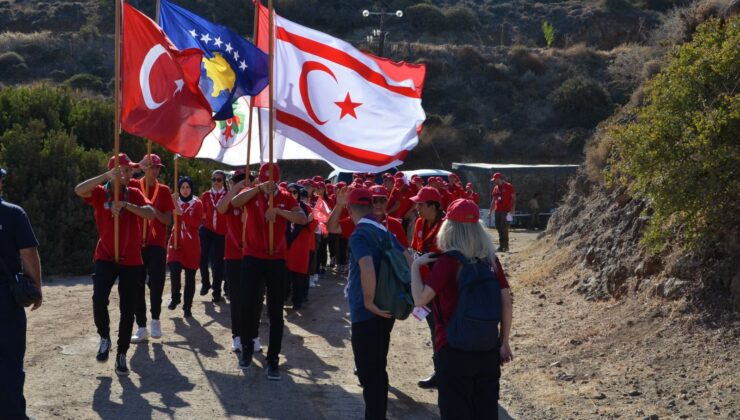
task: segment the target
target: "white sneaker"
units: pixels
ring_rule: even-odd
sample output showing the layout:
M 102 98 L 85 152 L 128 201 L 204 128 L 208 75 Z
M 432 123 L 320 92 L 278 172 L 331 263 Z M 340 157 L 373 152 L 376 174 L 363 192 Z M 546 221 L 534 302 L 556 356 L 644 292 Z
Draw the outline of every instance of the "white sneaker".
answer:
M 313 274 L 315 275 L 310 276 L 310 281 L 309 285 L 311 288 L 315 288 L 317 286 L 318 280 L 318 274 Z
M 262 352 L 262 348 L 261 344 L 260 339 L 261 338 L 257 337 L 253 339 L 253 343 L 254 353 L 258 353 Z
M 131 338 L 131 343 L 140 343 L 146 341 L 148 337 L 148 332 L 146 327 L 139 327 L 136 332 Z
M 152 320 L 151 323 L 151 334 L 152 338 L 159 339 L 162 335 L 160 321 L 158 320 Z
M 242 348 L 240 337 L 236 336 L 238 337 L 234 337 L 232 341 L 231 351 L 234 352 L 241 352 L 241 346 Z

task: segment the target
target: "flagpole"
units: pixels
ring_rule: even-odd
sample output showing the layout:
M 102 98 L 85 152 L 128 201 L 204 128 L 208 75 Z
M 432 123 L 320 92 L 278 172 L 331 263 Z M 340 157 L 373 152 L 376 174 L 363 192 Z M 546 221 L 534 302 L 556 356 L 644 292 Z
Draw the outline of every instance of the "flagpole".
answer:
M 246 173 L 245 184 L 249 184 L 250 173 L 252 134 L 252 127 L 254 107 L 254 95 L 251 95 L 249 101 L 248 129 L 247 138 L 247 151 L 245 173 Z M 255 45 L 258 45 L 259 7 L 255 4 L 254 14 L 253 35 L 253 40 Z M 244 244 L 246 237 L 246 223 L 242 223 L 242 244 Z M 261 133 L 258 126 L 258 135 L 261 135 Z
M 161 26 L 160 21 L 160 0 L 156 0 L 155 21 L 157 25 Z M 143 226 L 142 246 L 144 246 L 146 242 L 147 230 L 148 225 L 148 221 L 144 219 Z M 149 198 L 149 189 L 146 177 L 146 170 L 144 170 L 144 189 L 145 197 Z M 152 141 L 147 139 L 147 157 L 151 162 L 152 146 Z
M 178 216 L 176 212 L 173 212 L 174 234 L 175 235 L 174 240 L 174 249 L 178 250 L 179 227 L 178 220 Z M 178 164 L 179 160 L 177 154 L 175 154 L 173 159 L 174 161 L 174 189 L 179 197 L 178 178 L 178 168 L 179 170 Z M 195 193 L 193 191 L 191 194 Z
M 117 204 L 120 198 L 120 177 L 118 173 L 120 169 L 120 164 L 118 156 L 120 152 L 120 89 L 121 39 L 121 0 L 116 0 L 115 19 L 115 90 L 114 94 L 115 108 L 114 150 L 116 175 L 113 182 L 114 194 L 114 202 Z M 120 227 L 120 214 L 114 214 L 114 261 L 118 264 L 120 257 L 119 247 Z
M 268 146 L 269 154 L 269 158 L 270 180 L 278 181 L 274 179 L 273 154 L 274 130 L 274 37 L 275 33 L 274 22 L 274 15 L 273 0 L 268 0 L 269 16 L 269 97 L 270 109 L 269 134 L 269 142 Z M 274 251 L 274 221 L 269 221 L 269 254 L 272 255 Z M 269 199 L 269 208 L 272 209 L 274 204 L 274 194 L 270 194 Z

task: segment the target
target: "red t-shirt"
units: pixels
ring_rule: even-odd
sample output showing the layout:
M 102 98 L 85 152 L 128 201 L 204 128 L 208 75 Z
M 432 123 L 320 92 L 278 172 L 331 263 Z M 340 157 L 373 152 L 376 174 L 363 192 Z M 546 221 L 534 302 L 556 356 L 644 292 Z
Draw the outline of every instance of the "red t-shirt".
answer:
M 167 185 L 157 182 L 155 186 L 149 187 L 148 195 L 146 194 L 144 184 L 144 178 L 137 180 L 131 179 L 128 187 L 138 188 L 152 204 L 155 209 L 164 213 L 171 213 L 174 208 L 171 191 Z M 146 232 L 144 236 L 144 246 L 157 246 L 165 248 L 167 241 L 167 226 L 156 219 L 146 220 Z
M 287 247 L 286 231 L 288 220 L 278 215 L 274 224 L 273 254 L 269 255 L 269 224 L 264 217 L 269 205 L 269 198 L 260 192 L 243 207 L 247 214 L 246 223 L 247 235 L 243 255 L 264 259 L 275 260 L 285 259 Z M 279 190 L 273 198 L 273 207 L 285 210 L 291 210 L 299 206 L 297 202 L 286 190 Z
M 115 254 L 114 247 L 114 219 L 110 209 L 105 207 L 109 199 L 106 189 L 100 184 L 93 189 L 90 197 L 85 198 L 85 202 L 94 207 L 94 215 L 99 236 L 93 260 L 109 261 L 113 263 Z M 126 266 L 144 265 L 141 253 L 142 239 L 142 219 L 131 212 L 124 210 L 120 213 L 119 222 L 119 259 L 118 264 Z M 137 188 L 126 187 L 126 194 L 121 194 L 120 199 L 138 206 L 151 204 Z M 110 200 L 112 205 L 113 194 L 112 190 Z
M 397 201 L 401 203 L 398 209 L 390 214 L 390 216 L 395 218 L 402 219 L 414 205 L 414 202 L 409 199 L 414 196 L 409 188 L 405 188 L 400 190 L 395 188 L 390 194 L 388 205 L 388 208 L 392 207 Z
M 430 226 L 426 224 L 423 218 L 419 217 L 416 221 L 415 225 L 413 238 L 411 248 L 420 253 L 437 252 L 442 252 L 437 246 L 436 237 L 445 219 L 444 217 L 432 225 Z
M 479 194 L 476 192 L 474 192 L 468 193 L 466 191 L 467 197 L 465 197 L 473 201 L 477 204 L 479 204 L 479 199 L 480 201 Z
M 242 246 L 243 215 L 243 209 L 234 207 L 229 203 L 227 212 L 224 215 L 226 220 L 227 230 L 225 237 L 224 260 L 241 260 L 243 251 Z
M 198 269 L 200 260 L 201 249 L 198 229 L 200 227 L 203 215 L 203 206 L 201 202 L 196 196 L 188 202 L 179 202 L 178 204 L 184 213 L 177 217 L 178 248 L 174 249 L 175 227 L 174 222 L 167 250 L 167 262 L 179 262 L 184 268 L 191 269 Z
M 287 252 L 286 265 L 289 271 L 301 274 L 308 274 L 309 266 L 309 253 L 315 246 L 315 235 L 314 233 L 319 222 L 314 219 L 301 229 L 299 234 L 292 242 L 288 248 Z
M 437 260 L 431 269 L 431 273 L 426 279 L 422 279 L 423 283 L 432 288 L 435 292 L 435 297 L 431 304 L 435 319 L 435 341 L 434 345 L 435 351 L 439 351 L 447 344 L 446 327 L 453 315 L 456 307 L 458 296 L 458 283 L 457 278 L 460 267 L 460 262 L 454 257 L 447 255 L 441 255 Z M 505 273 L 497 257 L 495 263 L 495 273 L 501 289 L 505 289 L 509 288 Z
M 409 246 L 408 240 L 404 229 L 401 220 L 393 217 L 386 217 L 384 221 L 380 221 L 380 223 L 384 224 L 389 231 L 395 236 L 399 243 L 404 248 L 408 248 Z M 340 219 L 341 236 L 348 239 L 350 237 L 356 226 L 351 218 Z
M 203 204 L 203 225 L 208 229 L 220 235 L 225 235 L 227 230 L 226 216 L 217 212 L 217 207 L 219 203 L 227 193 L 226 189 L 222 189 L 219 193 L 212 190 L 205 191 L 201 196 L 201 200 Z
M 492 191 L 492 198 L 494 202 L 494 212 L 512 212 L 512 197 L 515 192 L 513 185 L 507 182 L 504 182 L 500 185 L 495 185 Z

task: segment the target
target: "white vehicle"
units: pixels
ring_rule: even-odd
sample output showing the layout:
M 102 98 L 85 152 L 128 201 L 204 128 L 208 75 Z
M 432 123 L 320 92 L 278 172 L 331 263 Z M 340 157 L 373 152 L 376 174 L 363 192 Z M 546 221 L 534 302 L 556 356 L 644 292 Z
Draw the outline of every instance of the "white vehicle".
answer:
M 430 177 L 441 177 L 446 182 L 448 181 L 448 177 L 452 172 L 438 169 L 419 169 L 417 170 L 402 171 L 407 179 L 410 180 L 412 176 L 417 175 L 423 178 L 425 182 L 425 184 Z M 334 170 L 329 174 L 327 178 L 330 182 L 335 183 L 343 181 L 348 183 L 352 181 L 352 172 L 343 172 L 338 170 Z M 398 172 L 398 168 L 393 168 L 376 174 L 376 183 L 382 182 L 382 176 L 384 172 L 393 173 Z

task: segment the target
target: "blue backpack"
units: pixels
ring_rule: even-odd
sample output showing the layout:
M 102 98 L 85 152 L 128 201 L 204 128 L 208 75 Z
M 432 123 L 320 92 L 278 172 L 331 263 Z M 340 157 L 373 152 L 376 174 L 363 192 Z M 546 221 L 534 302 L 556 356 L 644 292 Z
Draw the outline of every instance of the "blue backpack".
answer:
M 463 351 L 489 351 L 499 348 L 499 325 L 502 314 L 501 289 L 491 265 L 486 261 L 478 259 L 469 260 L 458 251 L 449 251 L 445 254 L 455 257 L 462 265 L 458 278 L 458 286 L 459 294 L 456 307 L 451 318 L 445 326 L 448 343 L 452 348 Z

